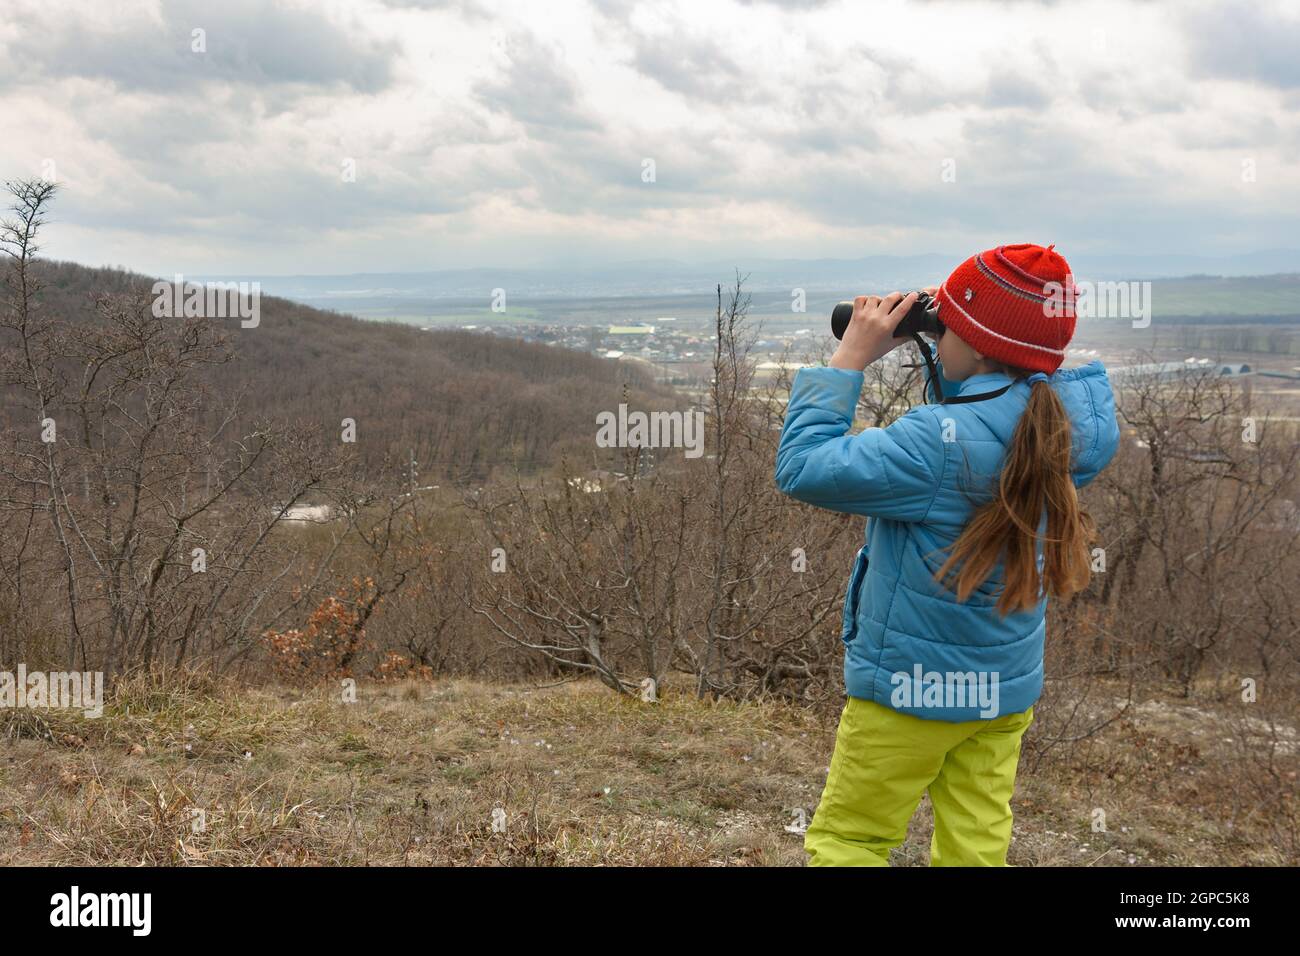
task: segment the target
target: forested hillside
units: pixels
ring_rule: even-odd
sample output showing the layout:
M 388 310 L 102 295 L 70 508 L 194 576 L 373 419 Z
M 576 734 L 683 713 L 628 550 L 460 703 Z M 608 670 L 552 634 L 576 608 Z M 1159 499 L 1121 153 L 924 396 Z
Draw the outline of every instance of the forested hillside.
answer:
M 596 411 L 617 408 L 626 382 L 631 400 L 666 407 L 675 400 L 632 366 L 556 348 L 459 330 L 423 332 L 408 326 L 374 323 L 264 295 L 258 326 L 244 329 L 236 317 L 221 322 L 233 353 L 230 361 L 207 371 L 207 384 L 215 398 L 213 413 L 242 390 L 244 396 L 235 426 L 242 432 L 258 419 L 290 420 L 320 427 L 324 434 L 338 434 L 343 418 L 357 421 L 357 450 L 363 462 L 375 466 L 387 455 L 404 466 L 413 449 L 421 480 L 479 481 L 502 467 L 530 472 L 556 462 L 565 454 L 591 459 Z M 120 269 L 92 269 L 70 262 L 37 262 L 35 272 L 45 285 L 39 307 L 49 318 L 95 322 L 94 296 L 108 292 L 147 291 L 155 280 Z

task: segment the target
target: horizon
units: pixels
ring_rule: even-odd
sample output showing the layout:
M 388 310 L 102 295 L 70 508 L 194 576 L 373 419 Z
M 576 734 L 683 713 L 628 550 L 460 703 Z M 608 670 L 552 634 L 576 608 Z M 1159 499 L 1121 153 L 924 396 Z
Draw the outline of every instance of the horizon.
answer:
M 250 286 L 263 294 L 364 319 L 420 324 L 471 321 L 489 326 L 606 324 L 600 309 L 627 309 L 640 323 L 670 313 L 698 316 L 708 312 L 716 287 L 741 281 L 758 314 L 797 323 L 863 291 L 907 291 L 939 282 L 947 265 L 939 256 L 882 256 L 853 260 L 750 260 L 743 269 L 732 263 L 689 263 L 668 259 L 621 263 L 598 268 L 561 270 L 476 268 L 414 272 L 275 275 L 194 273 L 151 276 L 123 266 L 92 267 L 70 262 L 74 267 L 119 269 L 150 282 Z M 1132 302 L 1145 302 L 1161 317 L 1256 317 L 1267 321 L 1300 315 L 1300 270 L 1254 274 L 1239 270 L 1205 271 L 1205 263 L 1230 261 L 1195 257 L 1145 257 L 1143 263 L 1163 263 L 1163 269 L 1126 269 L 1130 261 L 1091 261 L 1092 271 L 1075 270 L 1074 280 L 1109 302 L 1115 295 Z
M 483 273 L 548 275 L 560 272 L 571 276 L 604 275 L 650 268 L 674 268 L 700 274 L 721 268 L 745 272 L 759 266 L 801 267 L 853 267 L 900 263 L 915 266 L 919 261 L 940 260 L 957 264 L 967 257 L 957 255 L 945 256 L 940 253 L 921 253 L 910 255 L 883 254 L 859 257 L 750 257 L 734 260 L 691 261 L 666 257 L 619 260 L 562 267 L 553 265 L 531 266 L 510 266 L 481 264 L 450 268 L 328 272 L 256 272 L 222 273 L 209 270 L 179 274 L 197 281 L 225 281 L 233 279 L 359 279 L 458 276 Z M 1300 275 L 1300 250 L 1274 249 L 1228 257 L 1182 254 L 1090 257 L 1083 261 L 1093 269 L 1075 269 L 1075 277 L 1143 281 L 1248 278 L 1283 278 Z M 128 263 L 109 262 L 93 263 L 51 256 L 40 257 L 53 262 L 64 262 L 92 269 L 120 269 L 151 278 L 169 279 L 178 273 L 170 275 L 139 269 Z M 1244 263 L 1258 264 L 1260 257 L 1273 257 L 1261 264 L 1270 267 L 1251 272 Z M 1245 260 L 1238 268 L 1223 268 L 1224 264 Z M 1295 265 L 1278 263 L 1296 256 Z M 1126 269 L 1117 265 L 1121 263 L 1134 263 Z

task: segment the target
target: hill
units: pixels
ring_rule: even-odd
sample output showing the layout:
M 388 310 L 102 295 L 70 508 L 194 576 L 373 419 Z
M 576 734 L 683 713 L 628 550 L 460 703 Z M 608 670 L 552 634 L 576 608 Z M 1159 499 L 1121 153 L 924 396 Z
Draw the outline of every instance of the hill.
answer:
M 638 368 L 569 350 L 460 330 L 421 331 L 404 325 L 370 322 L 263 294 L 259 325 L 243 329 L 237 319 L 224 320 L 235 358 L 210 378 L 219 397 L 244 393 L 241 427 L 260 417 L 305 422 L 336 433 L 345 417 L 356 420 L 359 451 L 371 465 L 388 456 L 404 464 L 413 451 L 421 480 L 481 480 L 497 469 L 518 467 L 525 472 L 547 467 L 566 453 L 591 458 L 597 411 L 614 409 L 625 399 L 645 407 L 674 407 L 677 397 L 656 385 Z M 121 269 L 93 269 L 69 262 L 39 262 L 45 311 L 71 322 L 94 322 L 93 294 L 148 289 L 155 280 Z

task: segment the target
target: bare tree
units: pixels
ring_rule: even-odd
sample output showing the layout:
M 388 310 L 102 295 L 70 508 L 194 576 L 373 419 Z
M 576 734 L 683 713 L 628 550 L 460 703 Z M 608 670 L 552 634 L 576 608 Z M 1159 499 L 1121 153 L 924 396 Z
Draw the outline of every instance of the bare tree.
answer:
M 1179 375 L 1129 375 L 1120 386 L 1119 414 L 1124 431 L 1124 447 L 1099 484 L 1110 502 L 1105 507 L 1107 571 L 1095 597 L 1107 608 L 1124 608 L 1129 639 L 1164 676 L 1176 679 L 1186 695 L 1212 653 L 1224 661 L 1237 659 L 1245 635 L 1254 633 L 1256 655 L 1266 646 L 1289 644 L 1295 632 L 1286 633 L 1288 614 L 1274 613 L 1291 602 L 1270 590 L 1279 569 L 1294 565 L 1292 536 L 1273 529 L 1276 506 L 1291 491 L 1300 449 L 1263 416 L 1251 416 L 1244 391 L 1230 380 L 1207 370 L 1190 370 Z
M 27 635 L 64 632 L 63 664 L 116 672 L 129 667 L 181 663 L 197 653 L 215 662 L 216 651 L 239 654 L 268 623 L 292 611 L 315 584 L 288 593 L 306 562 L 300 548 L 276 532 L 288 512 L 316 487 L 341 480 L 344 454 L 323 442 L 318 432 L 262 423 L 243 435 L 231 433 L 239 405 L 237 395 L 218 402 L 207 387 L 204 373 L 229 361 L 227 339 L 210 319 L 157 317 L 144 289 L 97 294 L 85 321 L 44 316 L 33 267 L 39 228 L 55 189 L 44 183 L 10 183 L 14 215 L 0 233 L 7 258 L 0 307 L 0 366 L 10 426 L 0 461 L 0 519 L 8 533 L 0 545 L 0 571 L 14 586 L 13 612 Z M 29 583 L 56 569 L 62 591 L 34 593 Z M 25 654 L 40 649 L 27 639 L 6 651 Z

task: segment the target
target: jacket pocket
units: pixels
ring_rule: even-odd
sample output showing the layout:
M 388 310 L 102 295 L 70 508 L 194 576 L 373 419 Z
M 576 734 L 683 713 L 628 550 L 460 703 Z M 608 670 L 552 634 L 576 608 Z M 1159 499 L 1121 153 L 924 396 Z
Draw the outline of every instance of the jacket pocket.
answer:
M 868 558 L 867 549 L 865 545 L 858 552 L 854 563 L 844 601 L 842 620 L 841 640 L 846 644 L 850 643 L 855 635 L 857 613 L 859 605 L 859 594 L 868 565 Z

